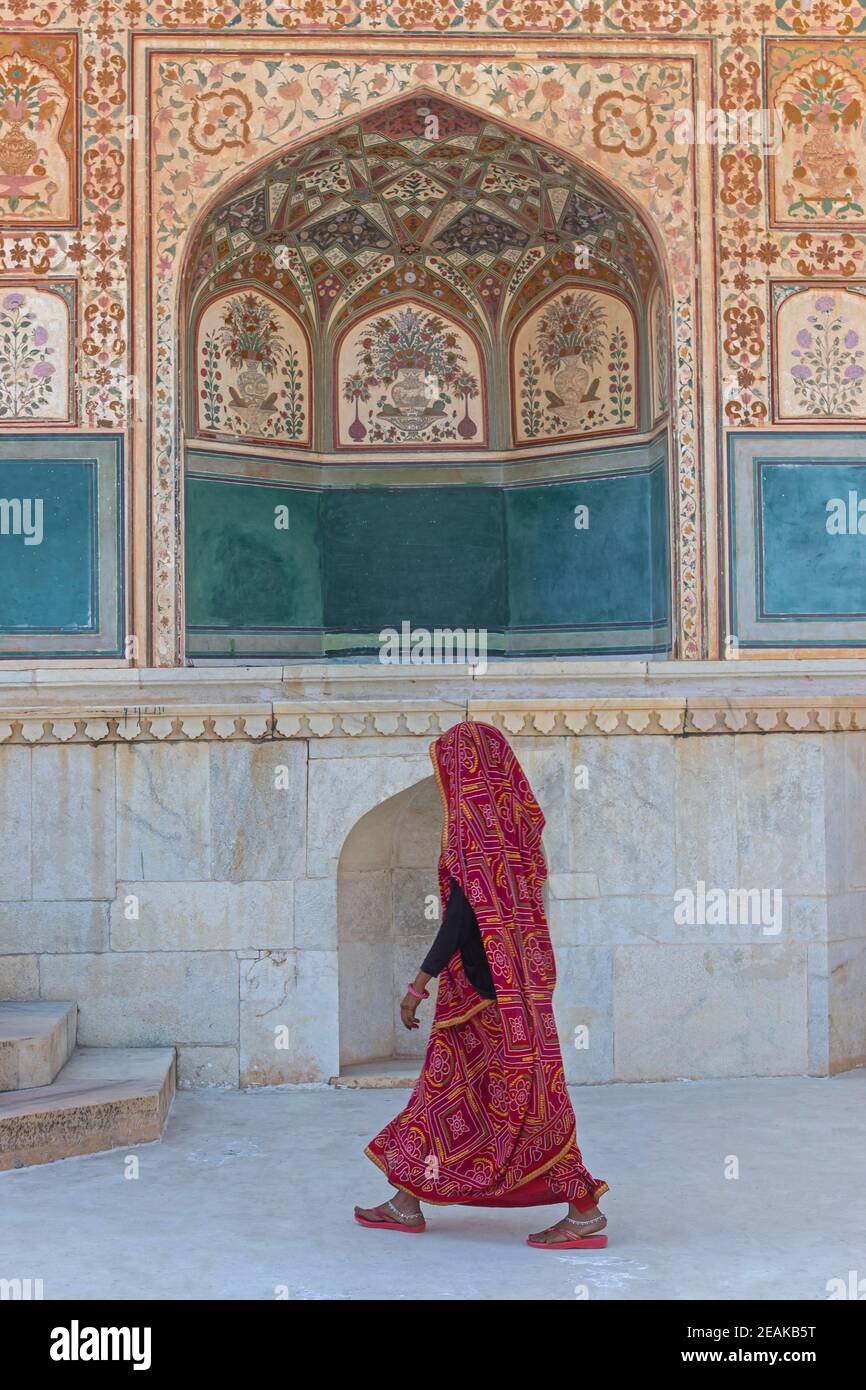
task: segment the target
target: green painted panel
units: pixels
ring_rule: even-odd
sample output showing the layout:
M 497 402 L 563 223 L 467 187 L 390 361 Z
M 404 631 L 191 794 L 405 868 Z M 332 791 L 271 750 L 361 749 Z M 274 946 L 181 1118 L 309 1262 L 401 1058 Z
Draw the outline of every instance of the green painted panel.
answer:
M 671 561 L 669 545 L 670 524 L 668 472 L 666 463 L 653 469 L 649 476 L 650 500 L 650 538 L 652 605 L 653 616 L 656 623 L 663 618 L 669 625 L 671 617 Z
M 187 608 L 190 654 L 204 659 L 376 655 L 382 628 L 485 629 L 489 654 L 663 651 L 670 646 L 670 601 L 666 461 L 658 441 L 648 446 L 602 450 L 575 459 L 575 469 L 588 469 L 583 477 L 510 489 L 495 486 L 355 487 L 314 491 L 276 483 L 271 459 L 243 463 L 268 473 L 238 476 L 226 455 L 207 460 L 208 474 L 187 475 Z M 274 509 L 288 502 L 291 518 L 289 534 L 274 530 Z M 575 530 L 575 506 L 589 506 L 590 528 Z
M 854 460 L 827 464 L 812 461 L 772 462 L 758 460 L 756 465 L 760 511 L 759 596 L 758 617 L 862 617 L 866 612 L 866 517 L 858 516 L 861 502 L 866 513 L 866 464 Z M 830 502 L 835 503 L 832 514 L 827 511 Z M 864 531 L 857 529 L 862 520 Z
M 653 475 L 646 471 L 510 490 L 506 495 L 509 554 L 509 588 L 511 623 L 522 628 L 561 625 L 586 628 L 646 625 L 667 617 L 667 531 L 660 528 L 659 485 L 664 491 L 664 470 L 659 467 Z M 586 507 L 589 523 L 583 530 L 576 527 L 576 507 Z
M 317 627 L 323 623 L 318 535 L 319 494 L 311 491 L 254 482 L 188 476 L 186 482 L 186 591 L 187 621 L 191 628 L 247 629 Z M 276 528 L 277 508 L 289 508 L 289 529 Z
M 398 489 L 358 488 L 325 492 L 322 499 L 322 532 L 326 538 L 324 608 L 326 628 L 370 633 L 408 621 L 419 627 L 481 628 L 498 629 L 507 624 L 504 519 L 502 493 L 494 488 L 462 486 L 455 487 Z
M 97 581 L 97 462 L 85 459 L 51 460 L 0 459 L 0 631 L 8 633 L 94 633 L 100 623 Z

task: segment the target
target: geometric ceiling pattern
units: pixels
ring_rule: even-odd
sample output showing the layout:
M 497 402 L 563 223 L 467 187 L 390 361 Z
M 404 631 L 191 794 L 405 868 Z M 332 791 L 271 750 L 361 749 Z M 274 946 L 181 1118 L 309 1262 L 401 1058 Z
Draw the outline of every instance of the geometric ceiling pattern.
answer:
M 198 230 L 187 265 L 187 289 L 194 298 L 240 280 L 258 280 L 294 306 L 318 338 L 328 337 L 359 310 L 407 292 L 438 303 L 469 321 L 486 339 L 504 341 L 517 318 L 558 284 L 583 279 L 612 284 L 637 305 L 644 304 L 658 269 L 651 243 L 632 213 L 605 184 L 563 155 L 460 105 L 429 96 L 396 103 L 286 152 L 227 195 Z

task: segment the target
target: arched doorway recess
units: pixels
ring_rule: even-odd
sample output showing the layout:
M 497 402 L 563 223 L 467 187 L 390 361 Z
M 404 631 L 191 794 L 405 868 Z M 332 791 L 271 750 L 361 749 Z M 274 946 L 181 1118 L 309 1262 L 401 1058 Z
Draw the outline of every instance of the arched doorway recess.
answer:
M 376 656 L 384 629 L 483 631 L 489 656 L 667 654 L 672 649 L 670 511 L 670 317 L 663 267 L 644 223 L 618 191 L 567 155 L 456 102 L 424 94 L 395 102 L 283 151 L 225 193 L 196 228 L 183 276 L 187 651 L 194 661 Z
M 341 1075 L 352 1075 L 355 1069 L 391 1077 L 415 1075 L 429 1036 L 431 1010 L 422 1011 L 419 1030 L 407 1032 L 398 1015 L 407 980 L 414 978 L 440 923 L 436 869 L 442 821 L 441 801 L 432 776 L 387 799 L 360 818 L 347 836 L 339 860 L 337 886 L 339 997 L 339 1050 Z

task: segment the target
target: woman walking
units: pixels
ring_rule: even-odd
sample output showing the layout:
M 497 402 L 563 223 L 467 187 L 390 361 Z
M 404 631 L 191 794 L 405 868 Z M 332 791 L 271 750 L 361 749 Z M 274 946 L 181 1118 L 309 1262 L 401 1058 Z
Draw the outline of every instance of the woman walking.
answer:
M 608 1243 L 597 1202 L 608 1186 L 589 1175 L 576 1142 L 574 1113 L 567 1092 L 552 1005 L 555 965 L 541 894 L 546 872 L 541 846 L 544 818 L 521 768 L 503 735 L 487 724 L 464 720 L 435 741 L 430 751 L 445 813 L 438 872 L 444 913 L 439 933 L 400 1007 L 405 1027 L 419 1027 L 416 1012 L 431 978 L 439 977 L 434 1019 L 422 1070 L 406 1108 L 373 1139 L 364 1152 L 381 1168 L 396 1191 L 388 1201 L 373 1209 L 355 1208 L 355 1219 L 365 1227 L 420 1233 L 427 1226 L 420 1205 L 523 1206 L 568 1202 L 568 1213 L 554 1225 L 527 1240 L 537 1248 L 598 1248 Z

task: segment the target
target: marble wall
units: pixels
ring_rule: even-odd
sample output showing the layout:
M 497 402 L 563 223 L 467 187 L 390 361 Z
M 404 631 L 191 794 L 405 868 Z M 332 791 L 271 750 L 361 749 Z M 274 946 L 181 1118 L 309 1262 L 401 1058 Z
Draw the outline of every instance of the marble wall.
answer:
M 437 889 L 428 737 L 315 737 L 46 744 L 6 743 L 0 753 L 0 998 L 74 998 L 80 1005 L 79 1039 L 84 1045 L 176 1045 L 182 1085 L 304 1083 L 328 1080 L 344 1062 L 391 1052 L 395 1045 L 394 999 L 424 951 L 433 926 L 424 915 L 426 896 Z M 556 1008 L 568 1076 L 576 1082 L 832 1072 L 866 1062 L 863 1002 L 866 976 L 866 732 L 674 735 L 657 733 L 624 737 L 518 736 L 513 741 L 547 816 L 550 921 L 558 962 Z

